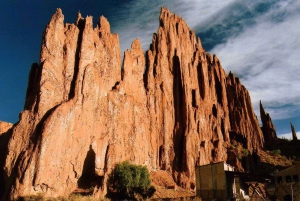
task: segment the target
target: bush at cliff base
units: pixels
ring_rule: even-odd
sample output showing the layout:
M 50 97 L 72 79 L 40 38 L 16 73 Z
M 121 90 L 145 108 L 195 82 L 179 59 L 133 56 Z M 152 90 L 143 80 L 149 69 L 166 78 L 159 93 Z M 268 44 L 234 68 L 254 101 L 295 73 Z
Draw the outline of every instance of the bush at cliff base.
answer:
M 115 192 L 120 199 L 141 199 L 150 198 L 155 192 L 155 188 L 151 184 L 150 175 L 148 169 L 144 166 L 131 164 L 127 161 L 121 163 L 116 165 L 109 178 L 108 184 L 110 192 Z

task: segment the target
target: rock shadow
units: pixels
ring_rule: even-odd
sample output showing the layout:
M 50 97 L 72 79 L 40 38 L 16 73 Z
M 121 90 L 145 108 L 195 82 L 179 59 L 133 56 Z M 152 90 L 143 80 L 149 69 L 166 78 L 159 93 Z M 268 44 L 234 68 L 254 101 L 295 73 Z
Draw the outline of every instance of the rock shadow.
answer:
M 80 178 L 79 178 L 77 183 L 79 188 L 86 189 L 90 189 L 93 185 L 94 180 L 96 176 L 95 171 L 95 163 L 96 155 L 93 149 L 91 144 L 88 152 L 87 152 L 83 167 L 82 173 Z
M 176 170 L 181 171 L 184 165 L 183 159 L 184 141 L 185 121 L 186 117 L 185 106 L 185 97 L 184 90 L 182 82 L 182 75 L 179 56 L 177 54 L 177 50 L 175 49 L 173 58 L 173 93 L 174 109 L 175 115 L 174 136 L 174 145 L 175 159 L 173 162 Z M 180 164 L 182 161 L 182 165 L 175 165 L 176 164 Z
M 8 154 L 8 144 L 12 134 L 12 128 L 6 132 L 0 135 L 0 199 L 4 196 L 5 192 L 5 188 L 7 188 L 6 180 L 7 176 L 6 172 L 4 170 L 5 163 L 7 154 Z

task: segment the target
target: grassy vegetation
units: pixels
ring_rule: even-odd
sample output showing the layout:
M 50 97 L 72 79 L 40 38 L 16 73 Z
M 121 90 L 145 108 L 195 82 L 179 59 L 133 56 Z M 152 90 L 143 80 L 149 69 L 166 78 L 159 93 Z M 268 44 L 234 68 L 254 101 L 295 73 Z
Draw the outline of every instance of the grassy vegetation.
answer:
M 267 163 L 275 166 L 279 166 L 286 167 L 292 165 L 292 161 L 287 158 L 286 156 L 282 155 L 280 149 L 276 150 L 261 152 L 261 154 L 264 154 L 260 156 L 262 160 L 262 162 L 266 162 Z
M 108 199 L 101 199 L 95 198 L 91 196 L 73 195 L 68 196 L 70 197 L 60 197 L 56 198 L 46 197 L 42 194 L 38 194 L 40 195 L 33 195 L 25 196 L 18 199 L 21 201 L 89 201 L 110 200 Z
M 108 183 L 108 193 L 107 197 L 113 199 L 122 199 L 139 200 L 146 199 L 150 198 L 156 191 L 154 187 L 155 186 L 151 186 L 150 174 L 146 166 L 137 165 L 131 164 L 127 161 L 121 163 L 116 165 L 109 178 Z M 90 194 L 88 195 L 78 194 L 73 194 L 68 197 L 60 197 L 56 198 L 46 197 L 42 194 L 36 195 L 30 195 L 21 197 L 17 200 L 24 201 L 89 201 L 104 200 L 95 198 Z
M 231 144 L 229 144 L 228 148 L 232 150 L 236 155 L 236 157 L 239 158 L 237 159 L 241 161 L 244 157 L 248 157 L 249 153 L 249 150 L 245 148 L 244 149 L 242 145 L 238 143 L 236 146 L 235 146 Z

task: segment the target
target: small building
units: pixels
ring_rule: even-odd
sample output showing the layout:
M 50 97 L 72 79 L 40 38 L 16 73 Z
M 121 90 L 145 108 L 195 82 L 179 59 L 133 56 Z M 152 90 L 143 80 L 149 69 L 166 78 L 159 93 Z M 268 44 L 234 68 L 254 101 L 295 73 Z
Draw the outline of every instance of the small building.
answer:
M 299 181 L 300 175 L 300 161 L 296 161 L 293 166 L 291 166 L 285 169 L 274 174 L 275 184 L 276 186 L 274 194 L 275 194 L 278 200 L 287 200 L 300 201 L 300 185 Z
M 203 200 L 223 200 L 250 200 L 249 192 L 251 191 L 252 195 L 250 196 L 256 199 L 250 199 L 253 200 L 261 200 L 256 197 L 264 199 L 265 195 L 258 187 L 259 182 L 262 183 L 264 182 L 262 177 L 257 175 L 239 172 L 235 172 L 233 167 L 224 162 L 220 162 L 218 163 L 210 164 L 196 167 L 196 196 L 201 198 Z

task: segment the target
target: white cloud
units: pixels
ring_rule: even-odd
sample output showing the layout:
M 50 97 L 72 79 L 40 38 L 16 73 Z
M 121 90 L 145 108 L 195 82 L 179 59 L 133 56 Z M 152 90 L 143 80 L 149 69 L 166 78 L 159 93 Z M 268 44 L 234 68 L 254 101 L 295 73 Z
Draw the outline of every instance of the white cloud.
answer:
M 243 83 L 250 92 L 253 105 L 257 115 L 259 110 L 259 100 L 262 100 L 267 112 L 271 114 L 272 119 L 281 119 L 294 116 L 300 112 L 300 86 L 299 82 L 300 72 L 300 59 L 299 55 L 300 49 L 300 20 L 300 1 L 281 1 L 274 5 L 266 14 L 261 16 L 256 19 L 256 25 L 249 27 L 242 33 L 236 37 L 229 38 L 225 44 L 221 44 L 215 47 L 211 52 L 216 53 L 220 59 L 224 68 L 228 71 L 232 71 L 240 77 Z M 277 16 L 282 13 L 285 13 L 285 17 L 282 22 L 274 22 L 272 17 Z
M 292 140 L 292 133 L 290 132 L 288 133 L 286 133 L 278 135 L 278 138 Z M 300 139 L 300 133 L 299 132 L 297 133 L 296 131 L 297 138 Z

